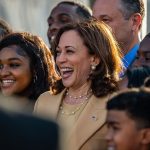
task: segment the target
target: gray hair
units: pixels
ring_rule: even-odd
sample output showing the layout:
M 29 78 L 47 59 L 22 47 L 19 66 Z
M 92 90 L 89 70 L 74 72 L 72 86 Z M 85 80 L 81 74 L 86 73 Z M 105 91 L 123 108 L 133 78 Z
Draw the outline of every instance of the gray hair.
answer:
M 139 13 L 142 17 L 143 20 L 145 13 L 145 12 L 143 0 L 120 0 L 121 4 L 121 8 L 120 9 L 124 17 L 124 18 L 128 20 L 131 16 L 131 15 L 135 13 Z

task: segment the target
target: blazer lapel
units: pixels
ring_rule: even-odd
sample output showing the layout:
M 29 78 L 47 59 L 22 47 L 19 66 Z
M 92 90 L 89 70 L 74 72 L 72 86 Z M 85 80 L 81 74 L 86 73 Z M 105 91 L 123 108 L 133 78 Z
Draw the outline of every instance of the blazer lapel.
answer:
M 106 106 L 106 102 L 108 99 L 108 97 L 98 98 L 97 98 L 94 96 L 93 96 L 90 98 L 85 110 L 84 109 L 74 126 L 67 142 L 75 149 L 79 149 L 86 141 L 89 137 L 93 135 L 96 131 L 104 125 L 106 115 L 106 111 L 105 106 Z

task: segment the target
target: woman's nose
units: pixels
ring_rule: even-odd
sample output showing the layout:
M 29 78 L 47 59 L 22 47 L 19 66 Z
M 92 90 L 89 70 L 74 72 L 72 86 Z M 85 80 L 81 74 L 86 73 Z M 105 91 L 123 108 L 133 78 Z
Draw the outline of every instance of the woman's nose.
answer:
M 10 74 L 10 72 L 7 66 L 4 66 L 0 68 L 0 75 L 1 77 L 6 76 Z

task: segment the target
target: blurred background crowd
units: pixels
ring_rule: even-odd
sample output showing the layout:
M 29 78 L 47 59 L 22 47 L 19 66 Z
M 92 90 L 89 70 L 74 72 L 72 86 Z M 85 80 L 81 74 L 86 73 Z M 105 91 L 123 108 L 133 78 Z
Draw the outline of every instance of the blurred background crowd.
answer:
M 46 22 L 45 21 L 48 17 L 50 12 L 52 9 L 57 3 L 63 1 L 61 0 L 24 0 L 0 0 L 0 17 L 7 21 L 13 28 L 22 31 L 28 31 L 32 33 L 37 34 L 42 37 L 47 44 L 48 44 L 48 40 L 46 34 L 48 26 Z M 150 0 L 144 0 L 146 12 L 147 12 L 143 22 L 142 32 L 142 36 L 143 38 L 146 34 L 146 33 L 150 32 L 150 11 L 147 10 L 150 10 Z M 92 6 L 95 0 L 74 0 L 77 1 L 84 3 L 90 7 Z

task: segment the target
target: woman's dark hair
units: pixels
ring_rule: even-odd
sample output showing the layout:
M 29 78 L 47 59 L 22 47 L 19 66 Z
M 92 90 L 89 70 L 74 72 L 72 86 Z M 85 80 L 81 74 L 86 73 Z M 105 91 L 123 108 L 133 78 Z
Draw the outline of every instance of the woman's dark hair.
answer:
M 119 50 L 120 50 L 117 43 L 107 25 L 94 19 L 92 19 L 87 21 L 73 24 L 66 25 L 66 26 L 61 28 L 58 32 L 55 39 L 54 44 L 54 48 L 53 46 L 55 61 L 56 59 L 57 54 L 56 53 L 56 49 L 57 47 L 62 34 L 65 32 L 72 30 L 76 31 L 81 37 L 83 40 L 85 45 L 88 49 L 89 54 L 92 55 L 96 56 L 100 61 L 100 63 L 96 66 L 96 70 L 91 74 L 89 78 L 92 82 L 91 88 L 93 92 L 93 94 L 97 97 L 104 96 L 117 90 L 118 88 L 117 82 L 119 73 L 121 71 L 121 67 L 122 65 L 120 57 L 121 57 Z
M 37 99 L 38 96 L 42 93 L 51 89 L 53 92 L 53 86 L 51 85 L 54 85 L 56 79 L 58 79 L 58 77 L 55 71 L 53 58 L 51 52 L 41 38 L 35 35 L 25 32 L 20 32 L 22 33 L 14 33 L 10 34 L 3 39 L 2 40 L 0 43 L 0 52 L 3 48 L 8 47 L 13 45 L 17 46 L 17 52 L 18 50 L 21 54 L 21 51 L 25 52 L 28 57 L 29 57 L 30 63 L 30 68 L 32 75 L 32 80 L 30 84 L 25 90 L 18 94 L 18 95 L 22 95 L 25 96 L 33 101 Z

